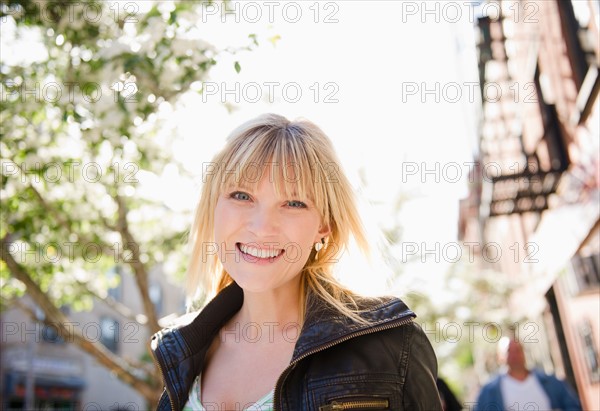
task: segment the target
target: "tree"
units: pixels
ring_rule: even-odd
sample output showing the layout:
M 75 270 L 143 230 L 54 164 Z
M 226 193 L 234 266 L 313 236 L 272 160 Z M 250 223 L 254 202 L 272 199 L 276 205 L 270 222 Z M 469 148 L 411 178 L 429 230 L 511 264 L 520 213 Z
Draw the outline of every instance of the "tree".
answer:
M 76 310 L 89 308 L 96 297 L 104 298 L 107 285 L 106 272 L 118 264 L 128 265 L 133 274 L 143 303 L 143 316 L 135 316 L 151 333 L 160 329 L 148 288 L 148 273 L 150 268 L 176 255 L 184 242 L 185 228 L 172 223 L 173 213 L 163 202 L 142 197 L 138 192 L 141 173 L 160 174 L 167 164 L 174 164 L 169 148 L 173 133 L 166 119 L 182 95 L 199 85 L 207 76 L 219 53 L 236 51 L 219 50 L 200 38 L 198 31 L 199 15 L 212 4 L 205 2 L 115 2 L 27 1 L 15 2 L 3 0 L 0 4 L 3 50 L 0 68 L 1 121 L 0 128 L 1 194 L 2 198 L 0 275 L 3 308 L 13 304 L 26 293 L 61 333 L 138 391 L 153 405 L 160 390 L 160 377 L 155 369 L 142 372 L 98 343 L 87 340 L 76 327 L 65 327 L 70 323 L 59 307 L 68 305 Z M 249 49 L 258 43 L 251 34 Z M 123 308 L 113 304 L 115 311 Z

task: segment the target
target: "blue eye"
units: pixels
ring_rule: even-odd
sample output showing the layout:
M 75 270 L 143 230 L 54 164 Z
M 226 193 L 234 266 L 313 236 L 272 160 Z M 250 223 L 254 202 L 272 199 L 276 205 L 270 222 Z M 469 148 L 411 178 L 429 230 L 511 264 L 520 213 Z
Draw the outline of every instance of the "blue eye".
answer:
M 250 196 L 246 193 L 237 191 L 230 194 L 230 196 L 231 198 L 244 201 L 250 199 Z
M 294 200 L 290 200 L 292 201 L 288 201 L 288 205 L 293 208 L 305 208 L 307 207 L 306 204 L 300 201 Z

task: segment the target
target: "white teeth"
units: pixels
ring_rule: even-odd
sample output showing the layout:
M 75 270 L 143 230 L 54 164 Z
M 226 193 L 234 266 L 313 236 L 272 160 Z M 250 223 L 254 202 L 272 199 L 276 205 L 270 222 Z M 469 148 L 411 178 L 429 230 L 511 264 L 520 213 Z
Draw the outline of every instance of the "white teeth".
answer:
M 253 247 L 245 245 L 240 243 L 240 247 L 241 251 L 245 253 L 253 256 L 259 258 L 272 258 L 278 256 L 282 250 L 269 249 L 271 250 L 263 250 Z

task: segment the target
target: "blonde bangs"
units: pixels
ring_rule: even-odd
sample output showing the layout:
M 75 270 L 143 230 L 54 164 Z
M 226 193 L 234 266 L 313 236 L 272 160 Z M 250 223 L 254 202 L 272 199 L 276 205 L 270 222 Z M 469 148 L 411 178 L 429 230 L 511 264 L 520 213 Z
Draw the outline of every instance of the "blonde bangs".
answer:
M 230 143 L 237 149 L 230 151 L 230 155 L 222 159 L 222 163 L 218 168 L 219 172 L 213 176 L 218 179 L 219 183 L 217 196 L 222 193 L 233 188 L 255 191 L 262 178 L 269 178 L 278 196 L 292 200 L 309 200 L 321 215 L 324 223 L 328 223 L 330 216 L 328 204 L 329 200 L 326 188 L 320 183 L 326 181 L 327 177 L 323 161 L 307 141 L 310 137 L 305 135 L 298 129 L 256 129 L 247 134 L 240 136 Z

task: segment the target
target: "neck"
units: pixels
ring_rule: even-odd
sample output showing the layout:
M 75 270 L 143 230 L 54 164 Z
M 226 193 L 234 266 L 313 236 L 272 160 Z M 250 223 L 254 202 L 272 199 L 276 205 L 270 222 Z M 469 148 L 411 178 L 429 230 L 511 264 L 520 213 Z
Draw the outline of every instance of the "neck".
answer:
M 525 380 L 528 376 L 530 371 L 525 368 L 521 368 L 515 369 L 516 368 L 512 368 L 508 370 L 508 375 L 509 375 L 513 378 L 518 380 L 521 381 Z
M 276 328 L 280 327 L 284 327 L 290 323 L 299 324 L 300 320 L 300 290 L 299 286 L 288 286 L 264 292 L 253 292 L 244 290 L 244 299 L 243 304 L 237 316 L 237 320 L 244 324 L 257 324 L 261 326 L 267 324 Z

